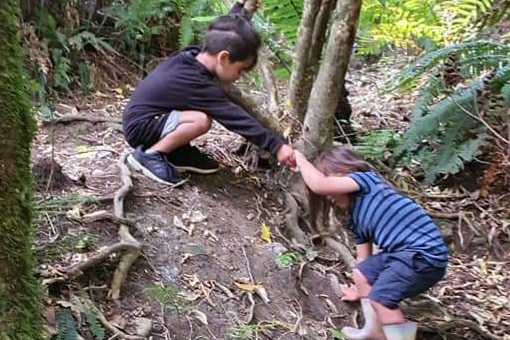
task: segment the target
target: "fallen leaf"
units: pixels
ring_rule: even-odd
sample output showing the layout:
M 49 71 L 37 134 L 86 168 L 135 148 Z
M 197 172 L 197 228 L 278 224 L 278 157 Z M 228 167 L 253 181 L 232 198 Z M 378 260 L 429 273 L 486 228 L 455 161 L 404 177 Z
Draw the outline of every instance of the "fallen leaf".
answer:
M 208 325 L 208 320 L 206 314 L 198 310 L 193 310 L 192 313 L 194 313 L 196 318 L 205 325 Z
M 267 243 L 271 243 L 271 233 L 269 227 L 264 223 L 266 222 L 262 222 L 261 225 L 261 237 L 263 241 Z
M 256 291 L 260 286 L 255 284 L 247 283 L 248 284 L 235 282 L 234 283 L 239 289 L 247 291 Z

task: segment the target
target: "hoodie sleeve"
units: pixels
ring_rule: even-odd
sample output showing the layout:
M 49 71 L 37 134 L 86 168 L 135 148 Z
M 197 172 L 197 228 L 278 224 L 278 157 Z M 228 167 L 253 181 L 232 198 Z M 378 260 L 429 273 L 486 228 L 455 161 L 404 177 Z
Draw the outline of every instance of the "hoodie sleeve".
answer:
M 240 135 L 262 148 L 274 154 L 280 149 L 284 142 L 278 135 L 264 126 L 241 107 L 229 101 L 224 92 L 218 85 L 208 82 L 201 82 L 195 89 L 195 93 L 191 100 L 195 109 L 202 111 L 231 131 Z

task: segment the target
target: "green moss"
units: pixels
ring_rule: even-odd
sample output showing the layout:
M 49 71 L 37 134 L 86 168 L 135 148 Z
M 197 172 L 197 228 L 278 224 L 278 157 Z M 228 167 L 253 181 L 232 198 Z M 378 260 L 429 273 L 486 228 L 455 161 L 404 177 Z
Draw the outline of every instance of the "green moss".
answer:
M 2 175 L 0 182 L 0 305 L 0 339 L 42 339 L 42 324 L 39 309 L 39 287 L 34 275 L 34 260 L 31 248 L 33 230 L 31 226 L 32 213 L 31 202 L 30 145 L 35 129 L 28 93 L 28 83 L 22 60 L 18 3 L 14 0 L 1 0 L 0 5 L 0 134 L 0 171 Z

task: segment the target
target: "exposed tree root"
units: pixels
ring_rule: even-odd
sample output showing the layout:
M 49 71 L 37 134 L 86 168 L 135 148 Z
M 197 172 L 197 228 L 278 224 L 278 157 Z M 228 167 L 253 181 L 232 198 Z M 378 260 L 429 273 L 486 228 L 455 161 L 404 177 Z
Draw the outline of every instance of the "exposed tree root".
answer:
M 86 269 L 103 261 L 114 253 L 124 252 L 113 276 L 110 295 L 114 299 L 119 299 L 121 287 L 125 280 L 129 269 L 141 253 L 142 244 L 132 236 L 129 230 L 129 226 L 133 226 L 134 223 L 126 219 L 124 213 L 124 199 L 133 187 L 130 171 L 125 162 L 128 154 L 124 154 L 119 161 L 118 164 L 123 185 L 116 193 L 114 197 L 114 214 L 103 211 L 93 213 L 83 216 L 80 220 L 88 222 L 104 219 L 110 219 L 120 224 L 119 231 L 120 240 L 119 242 L 101 250 L 95 255 L 84 261 L 62 271 L 63 275 L 59 277 L 48 279 L 43 281 L 44 284 L 50 284 L 71 279 L 82 274 Z
M 285 216 L 287 233 L 289 233 L 291 241 L 295 240 L 296 242 L 301 244 L 305 244 L 309 243 L 306 235 L 303 231 L 299 226 L 299 209 L 298 204 L 295 198 L 292 194 L 287 192 L 285 195 L 286 201 L 286 205 L 288 210 Z
M 324 239 L 329 248 L 330 248 L 339 254 L 344 262 L 344 263 L 350 267 L 353 267 L 355 263 L 354 257 L 353 256 L 349 249 L 344 244 L 339 241 L 334 239 L 331 237 L 325 237 Z
M 141 253 L 141 243 L 134 238 L 130 233 L 128 225 L 120 223 L 119 234 L 121 241 L 129 244 L 130 246 L 123 255 L 115 272 L 112 280 L 111 291 L 111 297 L 117 300 L 120 296 L 120 289 L 126 278 L 129 269 Z M 131 173 L 126 163 L 127 153 L 121 157 L 118 164 L 120 171 L 121 178 L 123 185 L 116 193 L 114 200 L 114 215 L 120 219 L 125 219 L 124 208 L 124 199 L 134 186 L 131 177 Z

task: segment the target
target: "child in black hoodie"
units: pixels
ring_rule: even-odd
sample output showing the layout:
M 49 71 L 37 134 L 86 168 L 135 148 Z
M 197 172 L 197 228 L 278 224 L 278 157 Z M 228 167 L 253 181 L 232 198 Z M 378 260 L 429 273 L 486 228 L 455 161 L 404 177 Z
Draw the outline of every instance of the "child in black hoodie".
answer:
M 261 44 L 260 37 L 242 13 L 243 3 L 237 3 L 229 15 L 218 17 L 208 28 L 202 48 L 191 47 L 176 53 L 165 60 L 144 79 L 135 90 L 123 115 L 123 126 L 126 140 L 136 150 L 127 158 L 130 165 L 154 180 L 165 183 L 175 183 L 181 180 L 179 172 L 187 170 L 205 174 L 216 172 L 219 168 L 218 164 L 211 158 L 190 145 L 191 141 L 209 130 L 213 119 L 232 131 L 241 135 L 257 145 L 276 155 L 278 161 L 291 167 L 295 167 L 294 150 L 273 132 L 266 128 L 239 106 L 230 102 L 219 83 L 234 83 L 243 73 L 252 69 L 256 64 L 258 50 Z

